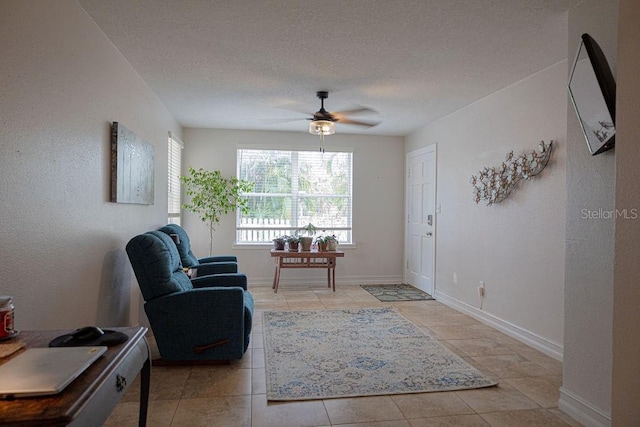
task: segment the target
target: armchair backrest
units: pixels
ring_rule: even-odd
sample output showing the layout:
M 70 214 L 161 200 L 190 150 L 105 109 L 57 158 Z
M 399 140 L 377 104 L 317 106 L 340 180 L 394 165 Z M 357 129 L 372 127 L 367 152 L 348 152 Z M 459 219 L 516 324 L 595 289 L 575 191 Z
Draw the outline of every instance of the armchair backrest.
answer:
M 167 235 L 177 235 L 178 239 L 174 242 L 180 256 L 183 266 L 187 267 L 198 266 L 199 264 L 198 258 L 194 255 L 192 251 L 189 237 L 185 230 L 181 226 L 174 224 L 169 224 L 157 230 L 164 233 Z
M 133 237 L 126 246 L 126 250 L 145 301 L 149 301 L 161 296 L 194 288 L 189 278 L 184 272 L 176 246 L 167 234 L 157 231 L 152 231 Z

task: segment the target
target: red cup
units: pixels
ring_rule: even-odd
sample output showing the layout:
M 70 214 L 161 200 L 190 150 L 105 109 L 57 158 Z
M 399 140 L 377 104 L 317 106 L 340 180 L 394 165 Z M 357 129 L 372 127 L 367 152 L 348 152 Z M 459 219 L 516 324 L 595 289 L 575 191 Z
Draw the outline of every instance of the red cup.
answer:
M 8 296 L 0 296 L 0 339 L 8 338 L 15 334 L 14 323 L 14 306 L 12 302 L 12 297 Z

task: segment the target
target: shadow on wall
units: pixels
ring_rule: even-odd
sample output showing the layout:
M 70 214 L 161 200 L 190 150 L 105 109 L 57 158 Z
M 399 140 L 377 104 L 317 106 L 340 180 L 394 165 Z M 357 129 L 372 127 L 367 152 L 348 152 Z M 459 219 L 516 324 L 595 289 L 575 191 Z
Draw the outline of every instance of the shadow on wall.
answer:
M 96 318 L 96 324 L 100 326 L 129 326 L 130 301 L 130 290 L 132 278 L 132 273 L 126 253 L 122 248 L 106 253 L 104 259 L 99 292 L 98 310 Z

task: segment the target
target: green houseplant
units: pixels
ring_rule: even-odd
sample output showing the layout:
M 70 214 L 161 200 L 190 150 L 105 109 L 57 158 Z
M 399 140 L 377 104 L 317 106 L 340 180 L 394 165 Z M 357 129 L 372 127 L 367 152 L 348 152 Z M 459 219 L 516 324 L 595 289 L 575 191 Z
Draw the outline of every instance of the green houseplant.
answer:
M 324 236 L 320 236 L 315 239 L 315 242 L 317 246 L 317 250 L 320 252 L 325 252 L 327 249 L 327 245 L 325 241 L 325 237 Z
M 299 248 L 300 238 L 297 236 L 287 236 L 286 240 L 288 244 L 288 250 L 292 252 L 297 252 Z
M 320 236 L 316 238 L 315 242 L 318 246 L 318 250 L 321 252 L 328 251 L 333 251 L 337 250 L 338 241 L 335 235 L 329 235 L 325 236 Z
M 275 250 L 284 250 L 285 248 L 285 244 L 287 240 L 288 236 L 280 236 L 282 237 L 277 237 L 273 239 L 274 247 Z
M 209 230 L 210 243 L 209 248 L 210 257 L 213 251 L 213 235 L 215 228 L 220 222 L 222 215 L 226 215 L 233 210 L 240 209 L 244 214 L 248 213 L 248 199 L 244 198 L 243 193 L 253 190 L 253 183 L 233 177 L 225 178 L 220 171 L 208 171 L 201 168 L 197 170 L 190 166 L 188 170 L 190 176 L 180 176 L 180 180 L 185 186 L 185 194 L 191 197 L 191 202 L 183 204 L 183 208 L 199 215 L 201 220 L 207 223 Z
M 330 251 L 336 251 L 338 246 L 338 241 L 336 236 L 335 235 L 325 236 L 325 242 L 327 246 L 327 250 Z
M 298 235 L 303 234 L 300 238 L 300 246 L 302 251 L 311 251 L 311 246 L 313 242 L 313 236 L 317 233 L 317 228 L 313 224 L 309 223 L 309 224 L 303 227 L 299 228 L 296 232 Z

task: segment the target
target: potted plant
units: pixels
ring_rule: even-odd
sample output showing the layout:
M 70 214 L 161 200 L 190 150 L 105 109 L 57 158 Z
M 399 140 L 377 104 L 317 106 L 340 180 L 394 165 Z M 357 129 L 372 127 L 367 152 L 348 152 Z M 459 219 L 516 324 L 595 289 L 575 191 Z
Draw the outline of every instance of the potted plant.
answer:
M 210 237 L 209 256 L 213 254 L 213 234 L 223 215 L 227 214 L 233 210 L 240 209 L 244 214 L 248 213 L 248 199 L 241 197 L 244 193 L 253 190 L 253 183 L 233 177 L 227 178 L 223 177 L 220 171 L 208 171 L 201 168 L 196 170 L 192 167 L 188 168 L 190 176 L 181 176 L 180 181 L 185 185 L 186 195 L 191 196 L 191 203 L 183 204 L 183 208 L 200 215 L 200 219 L 208 224 Z
M 320 236 L 315 239 L 315 242 L 317 246 L 319 252 L 325 252 L 327 249 L 327 245 L 325 236 Z
M 309 223 L 309 224 L 297 230 L 297 234 L 303 233 L 304 235 L 300 237 L 300 246 L 302 251 L 311 251 L 311 246 L 313 242 L 313 236 L 317 233 L 317 228 L 313 224 Z
M 332 236 L 326 236 L 325 238 L 325 242 L 327 245 L 327 250 L 330 251 L 336 251 L 339 243 L 336 236 L 334 235 L 330 235 Z
M 287 236 L 283 236 L 273 239 L 274 247 L 275 250 L 284 250 L 285 248 L 285 244 Z
M 315 242 L 320 252 L 327 251 L 336 251 L 337 249 L 338 241 L 335 235 L 323 235 L 316 238 Z
M 292 252 L 297 252 L 299 248 L 300 238 L 297 236 L 287 236 L 288 250 Z

